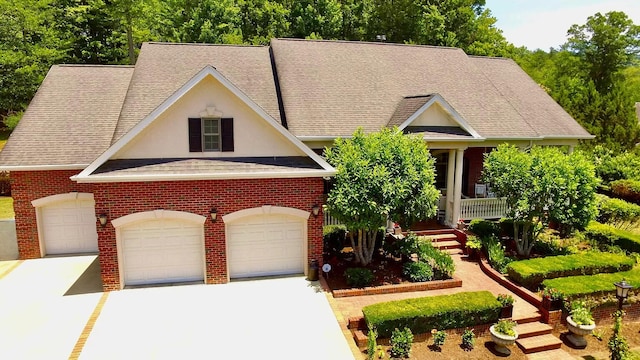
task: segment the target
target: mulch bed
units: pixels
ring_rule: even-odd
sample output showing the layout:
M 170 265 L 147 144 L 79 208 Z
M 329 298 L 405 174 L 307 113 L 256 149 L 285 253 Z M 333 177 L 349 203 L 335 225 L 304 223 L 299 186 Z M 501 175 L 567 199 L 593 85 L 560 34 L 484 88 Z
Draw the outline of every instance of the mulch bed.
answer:
M 402 278 L 402 268 L 403 264 L 401 260 L 388 257 L 374 257 L 373 261 L 365 267 L 371 269 L 375 277 L 371 286 L 376 286 L 406 283 L 411 284 Z M 332 267 L 331 272 L 325 277 L 327 284 L 331 290 L 352 289 L 347 283 L 344 275 L 345 269 L 356 267 L 362 267 L 352 261 L 342 259 L 332 258 L 327 261 Z

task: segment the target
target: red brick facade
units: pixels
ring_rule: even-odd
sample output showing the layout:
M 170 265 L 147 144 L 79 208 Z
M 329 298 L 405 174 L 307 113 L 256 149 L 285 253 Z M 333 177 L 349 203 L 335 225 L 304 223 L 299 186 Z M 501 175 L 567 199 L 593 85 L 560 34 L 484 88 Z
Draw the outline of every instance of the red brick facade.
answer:
M 204 223 L 206 268 L 206 283 L 226 283 L 227 277 L 225 227 L 221 217 L 236 211 L 268 205 L 295 208 L 310 212 L 313 205 L 323 203 L 323 180 L 318 178 L 229 180 L 140 182 L 89 184 L 77 184 L 68 178 L 77 172 L 61 171 L 11 173 L 15 192 L 16 222 L 21 259 L 40 257 L 35 211 L 30 202 L 41 197 L 73 191 L 92 192 L 96 203 L 96 214 L 106 213 L 110 221 L 129 214 L 160 209 L 187 212 L 209 217 L 211 207 L 217 207 L 218 217 L 216 223 L 209 220 Z M 103 283 L 105 291 L 121 289 L 115 229 L 110 223 L 103 229 L 96 221 Z M 308 220 L 308 260 L 322 258 L 322 216 L 315 217 L 311 215 Z
M 468 180 L 466 189 L 462 189 L 469 196 L 473 197 L 475 194 L 475 183 L 481 183 L 481 174 L 483 169 L 484 153 L 490 151 L 490 148 L 478 147 L 474 147 L 472 148 L 468 148 L 464 153 L 465 162 L 468 164 L 468 173 L 466 174 Z
M 74 192 L 82 192 L 91 193 L 93 189 L 93 184 L 79 184 L 70 180 L 71 176 L 78 174 L 81 170 L 62 170 L 58 171 L 32 171 L 28 172 L 12 171 L 10 174 L 12 186 L 12 195 L 14 202 L 15 217 L 17 238 L 20 259 L 30 259 L 42 257 L 39 242 L 35 208 L 32 206 L 31 201 L 37 199 L 53 195 Z

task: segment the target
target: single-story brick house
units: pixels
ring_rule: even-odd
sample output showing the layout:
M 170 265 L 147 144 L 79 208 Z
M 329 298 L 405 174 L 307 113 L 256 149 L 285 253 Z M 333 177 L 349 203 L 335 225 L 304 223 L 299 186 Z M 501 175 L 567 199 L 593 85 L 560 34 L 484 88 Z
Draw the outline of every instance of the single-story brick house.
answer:
M 324 184 L 336 172 L 319 154 L 338 137 L 349 137 L 359 126 L 370 132 L 389 125 L 423 136 L 437 160 L 437 186 L 443 190 L 442 213 L 445 222 L 455 224 L 465 211 L 482 205 L 464 203 L 478 195 L 478 186 L 483 154 L 506 140 L 524 148 L 535 144 L 575 146 L 579 140 L 592 137 L 510 59 L 469 56 L 455 48 L 357 42 L 275 39 L 267 46 L 144 43 L 135 66 L 53 65 L 0 156 L 0 170 L 10 170 L 20 257 L 26 259 L 53 254 L 99 252 L 104 290 L 116 290 L 128 285 L 186 281 L 223 283 L 236 278 L 304 272 L 311 259 L 321 260 Z

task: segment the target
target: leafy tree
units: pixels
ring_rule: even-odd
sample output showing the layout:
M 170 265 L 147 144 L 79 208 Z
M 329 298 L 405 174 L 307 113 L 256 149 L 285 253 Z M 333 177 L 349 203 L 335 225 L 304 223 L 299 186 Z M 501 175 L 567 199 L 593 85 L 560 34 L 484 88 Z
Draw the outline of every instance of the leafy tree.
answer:
M 244 42 L 254 44 L 268 44 L 271 38 L 288 36 L 290 24 L 287 20 L 290 12 L 284 5 L 275 1 L 265 0 L 242 0 L 238 2 L 240 10 L 241 23 L 240 28 Z
M 327 160 L 337 169 L 334 188 L 329 192 L 327 203 L 330 213 L 347 226 L 352 246 L 358 262 L 364 265 L 370 263 L 373 255 L 377 230 L 386 224 L 387 217 L 405 226 L 417 220 L 426 219 L 436 215 L 439 192 L 434 186 L 435 180 L 434 162 L 422 138 L 403 135 L 397 128 L 391 129 L 386 128 L 377 133 L 366 134 L 360 129 L 356 131 L 351 139 L 337 139 L 333 147 L 326 149 Z
M 637 62 L 640 51 L 640 26 L 634 24 L 624 12 L 615 11 L 604 14 L 598 13 L 588 18 L 586 24 L 580 25 L 572 25 L 568 32 L 569 39 L 565 47 L 580 57 L 588 67 L 589 78 L 593 80 L 597 91 L 602 92 L 610 89 L 614 82 L 614 79 L 621 69 Z
M 514 238 L 519 256 L 528 256 L 542 230 L 547 226 L 550 220 L 555 220 L 564 224 L 567 229 L 585 226 L 595 215 L 595 189 L 597 185 L 593 166 L 579 153 L 567 155 L 557 148 L 549 147 L 534 147 L 528 152 L 520 151 L 516 146 L 504 144 L 486 156 L 484 164 L 483 177 L 499 197 L 505 197 L 507 204 L 507 216 L 514 219 Z
M 296 38 L 304 38 L 309 37 L 313 32 L 318 38 L 333 39 L 338 39 L 341 33 L 342 15 L 340 3 L 336 0 L 299 0 L 291 2 L 289 19 L 291 35 Z

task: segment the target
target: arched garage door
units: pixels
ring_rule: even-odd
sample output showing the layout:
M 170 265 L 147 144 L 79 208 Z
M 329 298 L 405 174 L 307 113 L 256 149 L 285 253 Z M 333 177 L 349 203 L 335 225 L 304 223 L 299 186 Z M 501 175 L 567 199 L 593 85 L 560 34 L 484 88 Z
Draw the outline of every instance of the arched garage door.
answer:
M 42 255 L 88 253 L 98 251 L 98 239 L 96 227 L 95 203 L 92 194 L 86 193 L 69 193 L 51 196 L 33 201 L 32 205 L 36 207 L 38 222 L 38 230 L 42 247 Z
M 114 226 L 118 225 L 117 230 L 121 275 L 124 285 L 133 285 L 197 281 L 204 281 L 204 236 L 203 229 L 204 217 L 188 214 L 194 217 L 199 221 L 191 221 L 182 217 L 172 217 L 172 214 L 187 214 L 176 212 L 161 211 L 157 212 L 141 213 L 132 215 L 142 219 L 123 225 L 114 219 Z
M 263 213 L 243 217 L 227 224 L 227 241 L 229 274 L 230 278 L 254 277 L 261 276 L 293 274 L 303 273 L 305 264 L 307 243 L 306 218 L 279 213 L 269 206 Z

